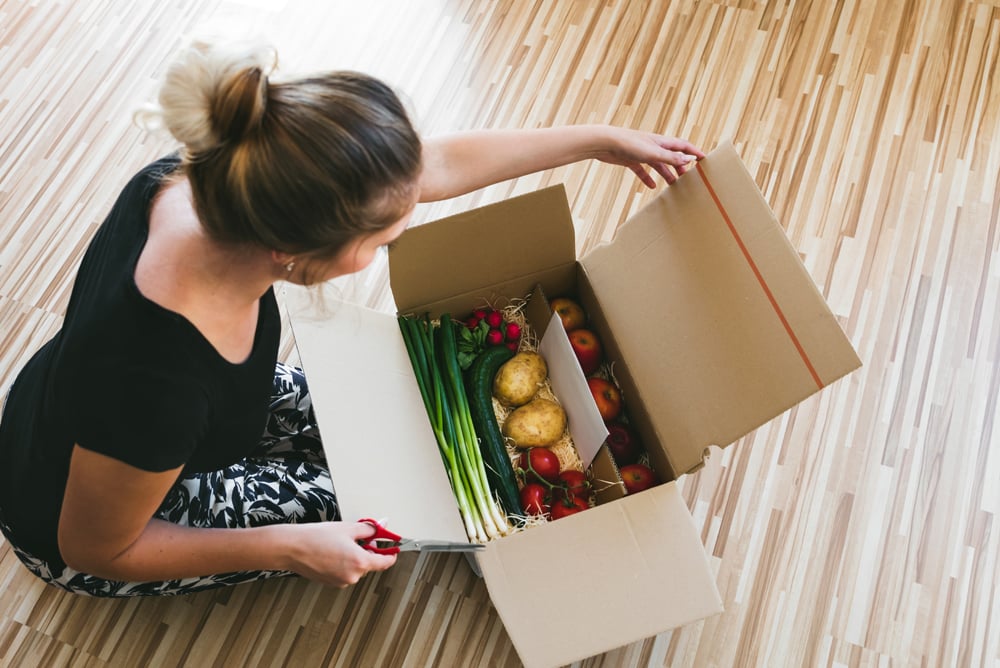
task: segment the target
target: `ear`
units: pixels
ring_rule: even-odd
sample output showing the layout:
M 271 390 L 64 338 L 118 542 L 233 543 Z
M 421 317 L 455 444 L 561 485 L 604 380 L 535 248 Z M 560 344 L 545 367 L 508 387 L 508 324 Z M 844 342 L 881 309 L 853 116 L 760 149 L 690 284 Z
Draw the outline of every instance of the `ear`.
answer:
M 295 255 L 277 250 L 271 250 L 270 252 L 272 260 L 275 264 L 283 267 L 286 266 L 290 263 L 294 263 L 296 259 Z
M 294 270 L 296 262 L 295 256 L 290 254 L 278 251 L 272 250 L 271 254 L 274 270 L 276 275 L 286 279 L 291 276 L 291 272 Z

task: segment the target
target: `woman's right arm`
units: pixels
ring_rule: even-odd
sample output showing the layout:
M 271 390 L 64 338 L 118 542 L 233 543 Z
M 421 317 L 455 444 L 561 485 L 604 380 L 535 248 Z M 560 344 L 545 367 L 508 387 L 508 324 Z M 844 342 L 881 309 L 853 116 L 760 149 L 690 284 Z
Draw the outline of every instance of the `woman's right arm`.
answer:
M 78 445 L 74 447 L 58 530 L 59 549 L 65 562 L 75 570 L 108 579 L 127 581 L 158 581 L 241 571 L 288 570 L 326 584 L 343 587 L 354 583 L 369 571 L 386 569 L 395 562 L 395 557 L 371 553 L 358 546 L 357 541 L 371 536 L 375 530 L 368 524 L 336 522 L 274 525 L 242 529 L 185 527 L 152 517 L 181 470 L 149 473 Z

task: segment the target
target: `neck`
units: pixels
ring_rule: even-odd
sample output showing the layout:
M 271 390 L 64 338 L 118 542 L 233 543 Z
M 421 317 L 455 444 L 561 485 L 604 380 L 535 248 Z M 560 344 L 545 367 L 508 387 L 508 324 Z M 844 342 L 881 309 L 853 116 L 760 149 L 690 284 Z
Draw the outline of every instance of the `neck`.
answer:
M 257 301 L 277 279 L 269 252 L 259 249 L 225 247 L 205 238 L 203 243 L 193 243 L 188 264 L 191 280 L 201 286 L 202 294 L 221 305 L 228 304 L 243 305 Z
M 281 277 L 269 251 L 260 247 L 225 244 L 208 237 L 195 212 L 188 181 L 181 180 L 166 187 L 154 203 L 150 218 L 150 240 L 141 258 L 136 277 L 138 283 L 142 278 L 147 285 L 158 285 L 157 293 L 169 297 L 169 302 L 196 303 L 202 308 L 214 310 L 221 314 L 253 304 Z

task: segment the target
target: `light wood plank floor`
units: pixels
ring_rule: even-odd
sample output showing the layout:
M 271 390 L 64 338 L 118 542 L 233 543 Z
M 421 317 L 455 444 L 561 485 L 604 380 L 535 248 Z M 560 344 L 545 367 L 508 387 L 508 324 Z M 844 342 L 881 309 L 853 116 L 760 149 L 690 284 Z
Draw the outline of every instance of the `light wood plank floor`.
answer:
M 132 109 L 151 98 L 165 61 L 186 31 L 213 23 L 263 33 L 277 43 L 286 73 L 348 66 L 382 76 L 404 90 L 423 131 L 603 121 L 685 135 L 706 149 L 731 137 L 866 366 L 728 449 L 714 452 L 704 469 L 680 482 L 714 563 L 725 613 L 585 662 L 587 666 L 981 666 L 1000 663 L 999 533 L 992 524 L 1000 507 L 1000 234 L 1000 4 L 995 0 L 506 0 L 373 0 L 364 3 L 315 0 L 0 0 L 0 392 L 7 389 L 21 363 L 57 329 L 82 250 L 128 175 L 172 147 L 165 139 L 146 136 L 129 123 Z M 481 585 L 459 557 L 411 558 L 347 591 L 333 591 L 302 581 L 271 582 L 177 599 L 102 602 L 63 595 L 36 582 L 0 543 L 0 663 L 17 666 L 84 665 L 494 666 L 519 663 Z M 583 250 L 609 238 L 624 219 L 651 196 L 626 171 L 581 163 L 420 210 L 423 220 L 560 181 L 567 184 Z M 390 309 L 384 266 L 376 266 L 354 286 L 364 302 Z M 294 359 L 293 344 L 286 336 L 283 355 Z

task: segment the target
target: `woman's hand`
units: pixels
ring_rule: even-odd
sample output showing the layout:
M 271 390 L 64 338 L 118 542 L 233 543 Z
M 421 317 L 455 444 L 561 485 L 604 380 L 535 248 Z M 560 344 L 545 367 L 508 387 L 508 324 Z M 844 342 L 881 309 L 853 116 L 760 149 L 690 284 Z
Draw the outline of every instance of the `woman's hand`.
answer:
M 368 572 L 386 570 L 396 563 L 396 555 L 381 555 L 366 550 L 357 543 L 371 537 L 376 529 L 367 523 L 323 522 L 288 526 L 295 528 L 297 533 L 294 550 L 287 569 L 311 580 L 337 587 L 344 587 L 355 584 Z
M 648 188 L 656 188 L 656 182 L 645 166 L 646 164 L 661 175 L 668 184 L 675 183 L 679 175 L 684 173 L 697 160 L 705 157 L 703 152 L 688 141 L 652 133 L 620 128 L 608 128 L 611 147 L 596 153 L 593 157 L 604 162 L 629 168 Z

